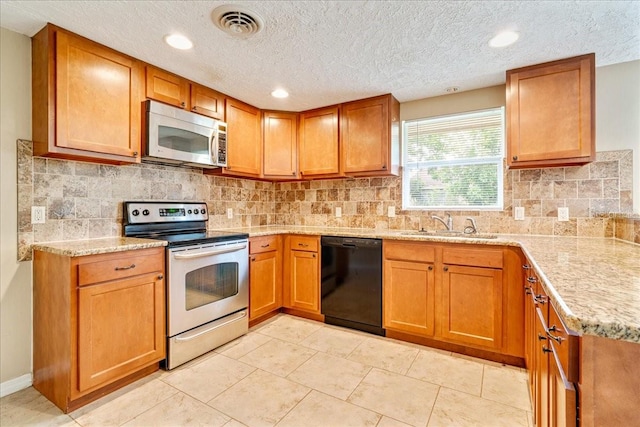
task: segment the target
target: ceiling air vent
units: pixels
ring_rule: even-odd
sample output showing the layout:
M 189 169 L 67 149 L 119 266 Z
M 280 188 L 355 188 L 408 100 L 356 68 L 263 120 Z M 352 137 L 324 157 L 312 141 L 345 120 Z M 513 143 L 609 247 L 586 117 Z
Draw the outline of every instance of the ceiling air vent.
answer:
M 262 19 L 254 13 L 240 7 L 231 5 L 224 5 L 213 10 L 212 15 L 212 19 L 216 26 L 228 34 L 235 36 L 246 37 L 251 36 L 261 31 L 264 25 Z

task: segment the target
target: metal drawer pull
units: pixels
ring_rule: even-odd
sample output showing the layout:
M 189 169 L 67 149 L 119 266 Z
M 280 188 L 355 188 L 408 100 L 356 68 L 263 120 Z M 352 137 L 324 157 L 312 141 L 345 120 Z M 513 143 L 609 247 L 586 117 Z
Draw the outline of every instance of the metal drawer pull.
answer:
M 559 345 L 564 339 L 561 337 L 552 335 L 551 332 L 562 332 L 556 326 L 555 324 L 547 329 L 547 335 L 549 338 L 555 340 Z
M 245 243 L 240 245 L 230 246 L 221 249 L 205 252 L 199 253 L 195 253 L 175 254 L 174 257 L 176 259 L 191 259 L 205 257 L 213 255 L 216 255 L 233 252 L 247 248 Z
M 525 264 L 521 267 L 525 270 L 527 270 L 531 268 L 528 264 Z
M 262 248 L 266 248 L 270 246 L 270 244 L 264 244 L 266 245 L 261 245 Z
M 542 341 L 546 341 L 547 339 L 547 337 L 539 333 L 538 334 L 538 340 Z
M 202 335 L 210 332 L 216 329 L 246 317 L 247 313 L 245 310 L 240 315 L 218 325 L 212 327 L 203 331 L 198 332 L 193 335 L 188 336 L 184 337 L 177 337 L 175 341 L 188 341 Z
M 129 265 L 131 266 L 123 267 L 115 267 L 115 270 L 118 271 L 129 270 L 134 268 L 137 266 L 134 264 Z
M 543 353 L 550 353 L 554 350 L 548 348 L 544 346 L 542 348 Z
M 527 280 L 530 283 L 536 283 L 537 279 L 534 277 L 528 277 Z
M 298 246 L 304 247 L 308 247 L 309 245 L 310 244 L 298 243 Z

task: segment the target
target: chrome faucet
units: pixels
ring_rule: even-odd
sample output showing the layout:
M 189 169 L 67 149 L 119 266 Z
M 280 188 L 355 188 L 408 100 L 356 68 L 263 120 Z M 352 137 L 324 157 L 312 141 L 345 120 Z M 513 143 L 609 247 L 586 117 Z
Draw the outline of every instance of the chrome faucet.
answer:
M 446 221 L 439 217 L 435 215 L 434 214 L 431 218 L 439 221 L 446 227 L 446 231 L 453 231 L 453 221 L 452 217 L 450 213 L 446 213 L 444 214 L 448 216 Z
M 477 232 L 477 226 L 475 221 L 474 218 L 469 217 L 465 219 L 471 223 L 471 225 L 467 226 L 465 226 L 463 232 L 466 234 L 476 234 Z

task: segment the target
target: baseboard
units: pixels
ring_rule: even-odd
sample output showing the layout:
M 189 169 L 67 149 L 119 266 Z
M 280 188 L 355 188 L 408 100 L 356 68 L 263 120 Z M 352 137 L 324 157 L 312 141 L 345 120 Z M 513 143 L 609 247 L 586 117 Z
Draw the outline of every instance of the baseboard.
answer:
M 32 378 L 31 374 L 26 374 L 19 377 L 0 383 L 0 398 L 11 394 L 26 388 L 30 387 L 32 384 Z

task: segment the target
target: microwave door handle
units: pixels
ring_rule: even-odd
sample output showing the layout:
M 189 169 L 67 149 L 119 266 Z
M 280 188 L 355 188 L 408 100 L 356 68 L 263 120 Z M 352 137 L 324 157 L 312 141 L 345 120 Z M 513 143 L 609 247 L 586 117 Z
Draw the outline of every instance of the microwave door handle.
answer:
M 197 253 L 182 253 L 174 254 L 175 259 L 192 259 L 210 256 L 223 254 L 238 251 L 246 248 L 248 246 L 245 244 L 240 244 L 210 251 Z
M 210 142 L 210 144 L 211 162 L 214 166 L 218 164 L 217 142 L 217 131 L 214 130 L 211 135 Z

